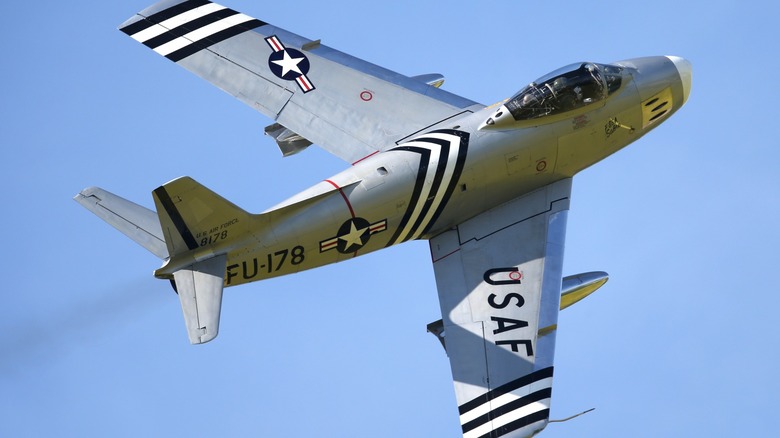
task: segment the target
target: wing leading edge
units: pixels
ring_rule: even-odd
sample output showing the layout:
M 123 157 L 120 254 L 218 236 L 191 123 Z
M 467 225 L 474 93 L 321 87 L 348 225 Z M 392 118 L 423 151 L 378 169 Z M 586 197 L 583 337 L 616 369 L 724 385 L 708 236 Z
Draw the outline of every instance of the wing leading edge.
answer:
M 413 134 L 461 114 L 483 106 L 440 89 L 421 80 L 396 73 L 330 48 L 320 43 L 300 36 L 220 5 L 204 0 L 164 0 L 140 12 L 120 26 L 120 30 L 160 54 L 215 85 L 304 139 L 316 144 L 351 164 L 370 154 L 396 144 Z
M 561 289 L 564 239 L 572 180 L 566 178 L 479 215 L 432 239 L 430 244 L 443 320 L 443 341 L 450 361 L 464 438 L 489 437 L 530 437 L 543 429 L 548 422 L 552 388 L 554 350 Z

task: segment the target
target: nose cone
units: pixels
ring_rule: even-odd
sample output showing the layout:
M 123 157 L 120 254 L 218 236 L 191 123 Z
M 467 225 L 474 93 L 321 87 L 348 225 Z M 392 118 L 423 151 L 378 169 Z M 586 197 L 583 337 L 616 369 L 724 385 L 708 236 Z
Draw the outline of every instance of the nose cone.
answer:
M 667 58 L 673 62 L 677 70 L 681 80 L 683 89 L 683 93 L 684 97 L 683 104 L 687 101 L 690 92 L 692 81 L 692 67 L 691 63 L 687 60 L 683 58 L 675 56 L 667 56 Z

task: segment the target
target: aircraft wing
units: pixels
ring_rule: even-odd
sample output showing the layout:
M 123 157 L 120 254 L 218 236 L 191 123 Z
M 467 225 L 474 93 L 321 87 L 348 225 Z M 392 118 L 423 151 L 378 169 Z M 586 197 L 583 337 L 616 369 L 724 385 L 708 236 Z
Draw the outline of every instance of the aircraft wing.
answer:
M 403 140 L 416 133 L 469 110 L 476 103 L 427 84 L 430 75 L 413 78 L 396 73 L 340 52 L 322 44 L 205 0 L 164 0 L 135 15 L 120 26 L 121 30 L 136 40 L 208 81 L 275 121 L 266 131 L 276 138 L 286 155 L 313 143 L 351 163 Z M 285 143 L 292 149 L 285 151 Z
M 430 244 L 444 326 L 434 330 L 444 345 L 450 361 L 464 438 L 481 437 L 527 437 L 541 430 L 548 422 L 551 397 L 555 338 L 560 300 L 564 239 L 572 180 L 567 178 L 481 214 L 430 240 Z

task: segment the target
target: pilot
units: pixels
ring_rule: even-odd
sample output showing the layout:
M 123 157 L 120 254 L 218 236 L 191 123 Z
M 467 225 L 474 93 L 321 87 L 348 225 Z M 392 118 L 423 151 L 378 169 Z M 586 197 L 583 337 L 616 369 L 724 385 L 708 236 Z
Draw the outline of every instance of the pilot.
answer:
M 580 68 L 577 73 L 578 77 L 578 81 L 581 86 L 582 92 L 582 100 L 586 105 L 599 100 L 602 98 L 603 90 L 603 86 L 598 76 L 599 74 L 597 69 L 593 64 L 585 63 Z
M 537 103 L 537 99 L 531 94 L 533 93 L 526 93 L 523 97 L 521 103 L 521 107 L 526 108 L 533 106 L 536 101 Z
M 577 89 L 573 89 L 568 86 L 568 81 L 565 76 L 560 76 L 553 81 L 552 88 L 557 100 L 557 109 L 562 112 L 570 110 L 575 108 L 581 98 L 581 93 L 578 98 L 578 95 L 575 91 Z

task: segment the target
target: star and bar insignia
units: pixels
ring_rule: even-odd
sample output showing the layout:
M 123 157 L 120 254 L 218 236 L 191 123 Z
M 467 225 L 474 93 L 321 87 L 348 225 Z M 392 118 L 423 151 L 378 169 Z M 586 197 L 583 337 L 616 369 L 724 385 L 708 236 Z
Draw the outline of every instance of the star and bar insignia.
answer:
M 359 217 L 355 217 L 348 220 L 342 224 L 338 231 L 337 236 L 320 242 L 320 253 L 335 249 L 341 253 L 346 254 L 353 253 L 366 245 L 372 235 L 387 230 L 387 220 L 385 219 L 372 224 L 367 220 Z
M 268 63 L 269 67 L 274 74 L 281 79 L 296 82 L 303 93 L 307 93 L 314 90 L 315 87 L 307 76 L 310 68 L 310 62 L 304 53 L 292 48 L 286 48 L 276 35 L 264 38 L 273 51 L 269 58 Z

